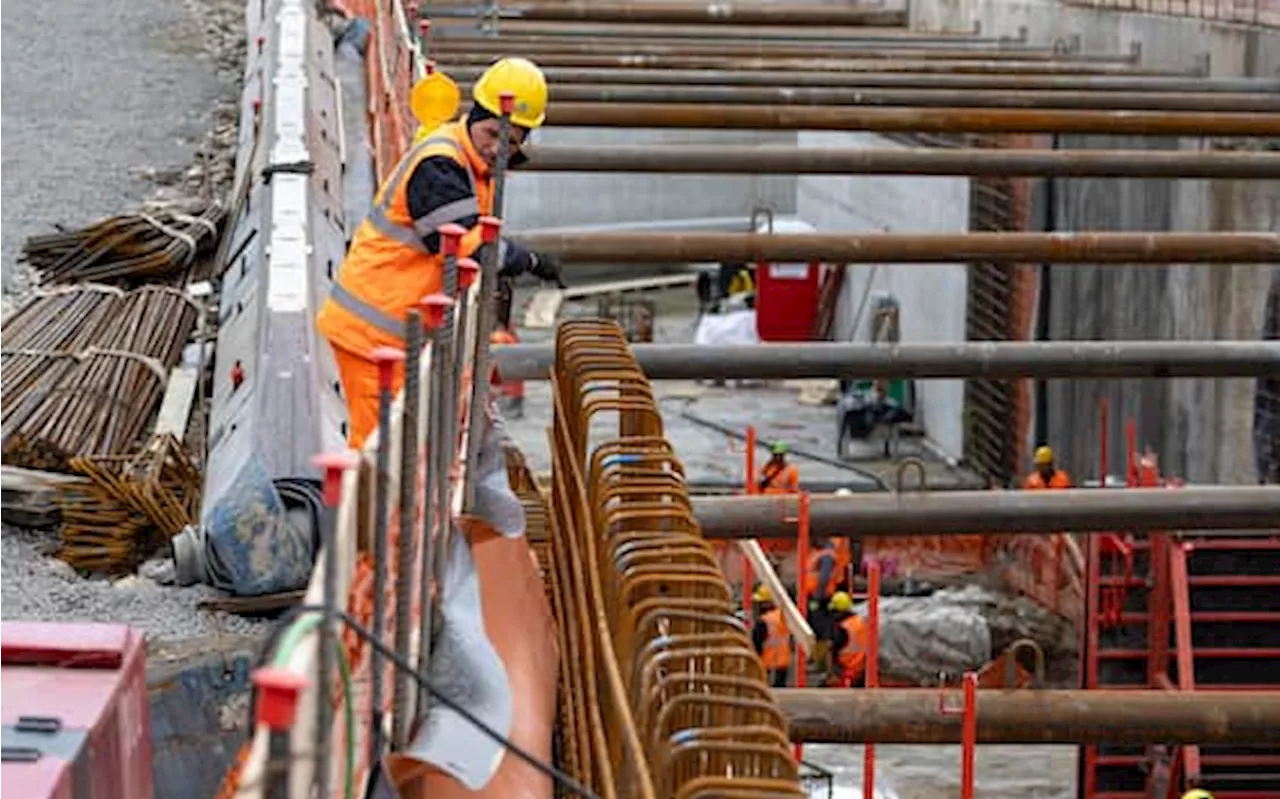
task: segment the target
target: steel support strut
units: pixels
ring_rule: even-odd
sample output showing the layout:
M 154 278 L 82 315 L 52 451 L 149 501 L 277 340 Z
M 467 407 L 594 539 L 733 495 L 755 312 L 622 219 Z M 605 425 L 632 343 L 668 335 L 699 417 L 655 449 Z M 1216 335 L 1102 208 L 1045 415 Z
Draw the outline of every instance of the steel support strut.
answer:
M 1016 491 L 954 491 L 926 493 L 876 493 L 847 497 L 813 495 L 810 507 L 811 531 L 814 536 L 902 536 L 974 533 L 1042 533 L 1063 531 L 1090 532 L 1159 529 L 1229 531 L 1221 534 L 1239 536 L 1239 529 L 1271 530 L 1280 518 L 1280 486 L 1214 487 L 1168 489 Z M 707 539 L 795 538 L 796 498 L 779 494 L 745 497 L 694 497 L 692 501 L 696 517 Z
M 795 379 L 837 377 L 860 378 L 974 378 L 1001 379 L 1026 378 L 1246 377 L 1280 373 L 1280 342 L 1251 341 L 1166 342 L 1162 341 L 1128 341 L 1122 342 L 1024 342 L 886 345 L 820 343 L 735 346 L 687 345 L 632 345 L 632 351 L 648 379 Z M 532 380 L 547 379 L 556 357 L 552 345 L 518 344 L 495 348 L 501 373 L 511 379 Z
M 534 250 L 555 253 L 563 262 L 600 263 L 824 262 L 829 263 L 949 263 L 972 261 L 1011 263 L 1029 262 L 1150 264 L 1187 263 L 1280 263 L 1280 233 L 995 233 L 935 234 L 774 234 L 653 232 L 649 233 L 527 233 L 512 237 Z
M 1202 743 L 1247 745 L 1280 743 L 1280 691 L 1212 691 L 1180 692 L 1096 690 L 1067 690 L 978 691 L 977 696 L 977 744 L 1107 743 L 1111 744 Z M 861 743 L 940 744 L 961 742 L 962 715 L 939 710 L 960 705 L 960 690 L 868 689 L 835 692 L 829 689 L 776 689 L 773 694 L 787 717 L 792 741 L 831 743 Z
M 695 23 L 784 25 L 791 26 L 896 26 L 905 23 L 905 12 L 871 8 L 839 7 L 816 5 L 776 5 L 751 3 L 736 5 L 731 3 L 613 2 L 571 3 L 549 2 L 503 5 L 498 13 L 499 18 L 554 22 L 625 22 L 663 24 Z M 466 6 L 435 5 L 430 11 L 433 16 L 449 17 L 459 13 L 476 14 L 474 10 Z

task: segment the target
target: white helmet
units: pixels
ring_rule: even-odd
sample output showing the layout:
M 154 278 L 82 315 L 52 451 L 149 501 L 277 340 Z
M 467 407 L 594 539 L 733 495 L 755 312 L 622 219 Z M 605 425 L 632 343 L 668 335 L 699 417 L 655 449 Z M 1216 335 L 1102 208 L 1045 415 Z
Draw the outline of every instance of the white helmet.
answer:
M 837 489 L 834 493 L 835 496 L 853 496 L 853 491 L 848 488 L 841 487 Z

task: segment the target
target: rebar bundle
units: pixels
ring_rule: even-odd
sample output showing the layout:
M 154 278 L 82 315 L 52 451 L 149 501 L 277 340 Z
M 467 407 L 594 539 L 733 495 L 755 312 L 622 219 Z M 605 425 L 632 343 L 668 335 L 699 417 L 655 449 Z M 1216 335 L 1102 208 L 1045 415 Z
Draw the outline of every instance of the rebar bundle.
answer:
M 219 228 L 226 210 L 215 202 L 196 215 L 167 210 L 111 217 L 81 229 L 31 237 L 25 242 L 21 256 L 40 276 L 41 283 L 50 284 L 121 280 L 131 283 L 184 280 L 199 260 L 212 252 L 218 241 Z
M 2 418 L 4 462 L 40 469 L 66 471 L 71 457 L 122 455 L 132 451 L 162 400 L 169 369 L 176 364 L 198 318 L 198 305 L 183 293 L 170 287 L 144 287 L 127 293 L 103 286 L 78 286 L 36 294 L 4 324 L 2 353 L 5 388 Z
M 197 517 L 202 475 L 173 435 L 161 435 L 153 439 L 142 451 L 132 456 L 85 457 L 69 459 L 70 469 L 90 479 L 90 486 L 68 485 L 60 488 L 57 497 L 63 519 L 59 557 L 79 569 L 123 570 L 131 567 L 149 555 L 155 546 L 171 538 Z

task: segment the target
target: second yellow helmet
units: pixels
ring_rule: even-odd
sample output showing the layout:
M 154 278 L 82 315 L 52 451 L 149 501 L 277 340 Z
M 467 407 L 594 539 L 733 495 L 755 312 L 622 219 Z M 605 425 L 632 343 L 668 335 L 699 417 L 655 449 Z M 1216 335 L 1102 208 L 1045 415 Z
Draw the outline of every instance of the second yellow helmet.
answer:
M 494 115 L 501 115 L 501 95 L 509 92 L 514 98 L 514 106 L 511 116 L 512 123 L 525 128 L 538 128 L 543 124 L 548 100 L 548 86 L 544 75 L 538 66 L 524 58 L 511 57 L 501 59 L 488 68 L 475 83 L 472 94 L 476 103 Z

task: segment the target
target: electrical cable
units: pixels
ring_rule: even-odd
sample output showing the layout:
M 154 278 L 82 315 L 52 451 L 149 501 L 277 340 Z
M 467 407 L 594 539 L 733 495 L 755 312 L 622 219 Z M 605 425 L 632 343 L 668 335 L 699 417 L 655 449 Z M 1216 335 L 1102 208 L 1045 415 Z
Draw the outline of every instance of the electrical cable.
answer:
M 330 611 L 321 606 L 313 605 L 300 605 L 291 609 L 282 620 L 285 624 L 303 613 L 331 614 L 376 649 L 400 670 L 412 676 L 431 697 L 456 713 L 482 733 L 565 789 L 585 799 L 602 799 L 599 795 L 553 765 L 528 752 L 488 725 L 464 707 L 442 693 L 424 676 L 396 651 L 374 637 L 371 631 L 344 611 L 335 608 Z

